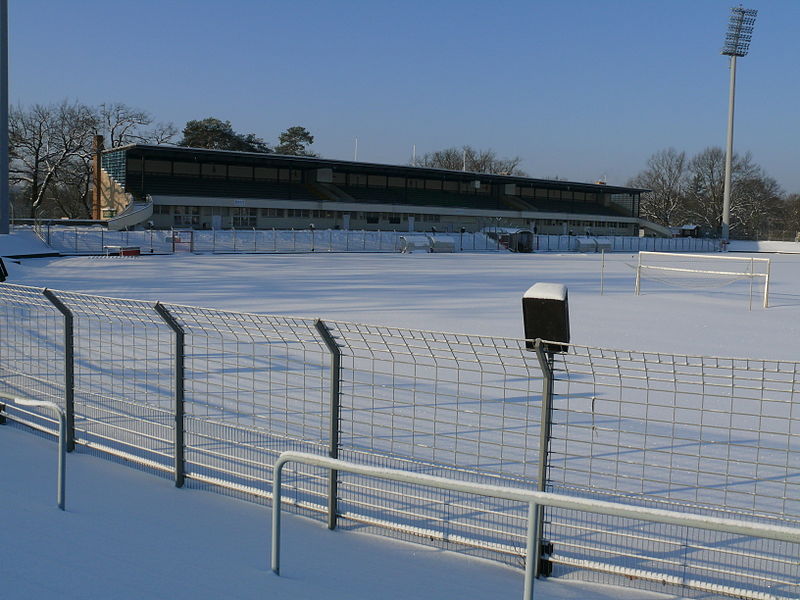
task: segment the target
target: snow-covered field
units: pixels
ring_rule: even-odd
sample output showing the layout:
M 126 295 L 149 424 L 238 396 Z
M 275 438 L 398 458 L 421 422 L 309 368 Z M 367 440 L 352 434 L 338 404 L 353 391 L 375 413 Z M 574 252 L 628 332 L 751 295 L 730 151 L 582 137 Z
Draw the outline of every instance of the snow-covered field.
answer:
M 521 297 L 536 282 L 559 282 L 568 286 L 572 340 L 576 343 L 617 348 L 655 350 L 672 353 L 795 359 L 800 349 L 800 255 L 759 255 L 772 257 L 771 308 L 763 310 L 757 293 L 750 311 L 747 283 L 701 292 L 677 288 L 655 291 L 656 284 L 645 281 L 642 296 L 634 296 L 634 254 L 605 255 L 604 292 L 601 296 L 601 255 L 481 254 L 305 254 L 301 255 L 200 255 L 44 258 L 27 260 L 21 265 L 9 264 L 12 283 L 104 295 L 271 314 L 313 317 L 432 330 L 482 334 L 504 337 L 522 338 Z
M 316 317 L 426 329 L 522 337 L 521 296 L 535 282 L 560 282 L 568 286 L 572 340 L 580 344 L 680 353 L 796 359 L 800 345 L 800 256 L 768 255 L 773 259 L 771 309 L 748 308 L 748 286 L 740 284 L 705 292 L 645 287 L 643 296 L 633 295 L 633 255 L 606 255 L 602 296 L 600 255 L 305 254 L 301 255 L 146 256 L 133 258 L 36 258 L 7 263 L 13 283 L 106 295 L 274 314 Z M 509 598 L 521 595 L 521 572 L 461 556 L 351 532 L 330 532 L 297 516 L 286 518 L 282 578 L 273 577 L 267 567 L 269 519 L 264 508 L 204 492 L 174 489 L 169 482 L 80 453 L 70 456 L 66 514 L 55 509 L 55 445 L 48 440 L 9 428 L 0 431 L 0 451 L 5 459 L 0 496 L 4 517 L 0 533 L 0 559 L 3 565 L 2 598 L 190 598 L 375 598 Z M 537 598 L 646 598 L 644 593 L 548 581 L 537 583 Z M 0 255 L 16 254 L 9 239 L 0 241 Z

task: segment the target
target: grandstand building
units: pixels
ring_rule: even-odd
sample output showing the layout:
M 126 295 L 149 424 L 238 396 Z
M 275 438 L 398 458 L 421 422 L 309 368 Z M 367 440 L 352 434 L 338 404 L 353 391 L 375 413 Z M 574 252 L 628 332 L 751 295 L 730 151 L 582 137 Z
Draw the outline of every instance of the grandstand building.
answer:
M 642 189 L 521 177 L 305 157 L 135 144 L 101 152 L 95 190 L 95 212 L 113 228 L 241 228 L 350 229 L 420 231 L 475 231 L 495 227 L 517 227 L 543 234 L 639 235 L 639 202 Z

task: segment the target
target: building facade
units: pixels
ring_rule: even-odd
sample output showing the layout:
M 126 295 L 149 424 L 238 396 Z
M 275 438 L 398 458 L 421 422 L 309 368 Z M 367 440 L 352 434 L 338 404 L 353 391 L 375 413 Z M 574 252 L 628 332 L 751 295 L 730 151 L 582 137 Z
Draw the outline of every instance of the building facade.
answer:
M 545 180 L 523 177 L 268 154 L 222 151 L 169 146 L 132 145 L 103 151 L 96 199 L 102 218 L 120 227 L 221 229 L 236 228 L 353 229 L 413 231 L 475 231 L 495 227 L 518 227 L 544 234 L 638 235 L 640 194 L 647 190 L 598 184 Z

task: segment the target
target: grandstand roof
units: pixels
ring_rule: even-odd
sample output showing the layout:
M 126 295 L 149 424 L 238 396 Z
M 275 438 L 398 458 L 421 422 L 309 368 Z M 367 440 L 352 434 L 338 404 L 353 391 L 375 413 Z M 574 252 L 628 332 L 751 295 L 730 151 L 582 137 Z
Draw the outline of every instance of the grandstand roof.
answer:
M 260 164 L 293 168 L 331 168 L 339 170 L 417 178 L 436 177 L 462 181 L 479 179 L 485 182 L 526 184 L 541 188 L 546 188 L 577 191 L 598 192 L 609 194 L 633 194 L 651 191 L 647 189 L 558 180 L 542 179 L 511 175 L 504 175 L 419 167 L 353 161 L 313 157 L 210 149 L 163 145 L 132 144 L 105 150 L 104 153 L 124 151 L 144 154 L 157 154 L 164 158 L 191 160 L 197 160 L 201 157 L 228 163 Z

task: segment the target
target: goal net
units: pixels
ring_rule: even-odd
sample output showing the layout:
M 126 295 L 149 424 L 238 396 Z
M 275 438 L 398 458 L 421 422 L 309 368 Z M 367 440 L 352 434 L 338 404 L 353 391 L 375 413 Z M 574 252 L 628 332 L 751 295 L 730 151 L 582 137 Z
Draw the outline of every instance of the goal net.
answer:
M 739 290 L 744 284 L 752 308 L 754 294 L 761 295 L 763 308 L 768 308 L 769 296 L 770 258 L 735 257 L 724 255 L 702 254 L 687 254 L 641 251 L 636 268 L 635 293 L 640 296 L 643 280 L 657 282 L 665 286 L 696 290 L 713 290 L 739 284 Z

